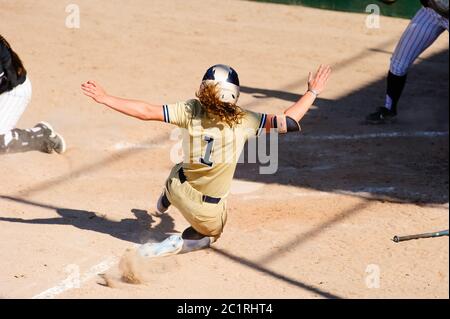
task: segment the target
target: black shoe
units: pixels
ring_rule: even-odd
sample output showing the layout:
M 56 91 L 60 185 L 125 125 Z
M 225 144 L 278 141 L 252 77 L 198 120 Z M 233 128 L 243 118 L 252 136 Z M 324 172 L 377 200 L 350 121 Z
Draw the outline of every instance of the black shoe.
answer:
M 163 215 L 167 212 L 171 205 L 166 196 L 164 192 L 160 195 L 160 196 L 156 205 L 155 210 L 155 215 L 159 217 Z
M 369 124 L 382 124 L 391 123 L 396 120 L 396 115 L 397 115 L 396 111 L 390 110 L 385 107 L 381 107 L 377 109 L 377 111 L 371 114 L 366 117 L 366 122 Z

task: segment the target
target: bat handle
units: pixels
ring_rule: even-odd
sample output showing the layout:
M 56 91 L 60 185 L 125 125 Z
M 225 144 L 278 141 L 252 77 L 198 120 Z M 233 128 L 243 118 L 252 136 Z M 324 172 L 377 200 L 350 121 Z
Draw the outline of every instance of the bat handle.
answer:
M 412 236 L 395 236 L 393 239 L 394 242 L 397 243 L 414 239 L 424 238 L 423 237 L 419 235 L 420 236 L 414 235 L 410 235 Z
M 395 236 L 393 239 L 394 242 L 397 243 L 414 239 L 429 238 L 433 238 L 445 236 L 449 236 L 449 231 L 447 230 L 438 232 L 431 233 L 419 234 L 415 235 L 403 236 Z

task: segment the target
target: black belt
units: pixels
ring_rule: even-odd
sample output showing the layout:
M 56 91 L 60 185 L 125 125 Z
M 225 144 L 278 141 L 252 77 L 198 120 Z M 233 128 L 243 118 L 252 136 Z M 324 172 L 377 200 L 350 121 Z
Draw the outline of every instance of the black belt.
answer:
M 203 202 L 213 204 L 218 204 L 221 200 L 221 198 L 217 198 L 205 195 L 203 195 L 202 198 Z M 180 181 L 182 184 L 186 182 L 187 180 L 187 179 L 182 168 L 181 168 L 178 173 L 179 173 L 179 177 Z

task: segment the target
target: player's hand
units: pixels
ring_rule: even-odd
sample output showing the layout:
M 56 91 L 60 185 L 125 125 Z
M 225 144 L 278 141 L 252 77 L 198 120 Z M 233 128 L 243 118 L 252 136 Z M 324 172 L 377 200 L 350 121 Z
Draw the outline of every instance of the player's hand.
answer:
M 318 94 L 321 94 L 325 89 L 329 79 L 331 75 L 331 66 L 321 65 L 315 75 L 314 76 L 312 72 L 309 73 L 308 86 L 308 90 L 312 91 Z
M 81 87 L 82 90 L 85 95 L 90 97 L 96 101 L 98 103 L 105 103 L 105 101 L 107 97 L 108 96 L 106 92 L 99 84 L 94 81 L 89 81 L 82 84 Z

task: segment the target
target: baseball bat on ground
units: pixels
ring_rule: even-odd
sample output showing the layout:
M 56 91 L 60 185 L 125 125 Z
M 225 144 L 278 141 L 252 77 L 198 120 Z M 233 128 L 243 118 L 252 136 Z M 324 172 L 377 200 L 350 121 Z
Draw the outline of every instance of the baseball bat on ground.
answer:
M 444 231 L 429 233 L 419 234 L 415 235 L 403 236 L 395 236 L 393 239 L 393 241 L 397 243 L 410 240 L 416 239 L 429 238 L 433 238 L 445 236 L 449 236 L 449 230 L 444 230 Z

